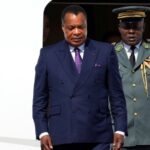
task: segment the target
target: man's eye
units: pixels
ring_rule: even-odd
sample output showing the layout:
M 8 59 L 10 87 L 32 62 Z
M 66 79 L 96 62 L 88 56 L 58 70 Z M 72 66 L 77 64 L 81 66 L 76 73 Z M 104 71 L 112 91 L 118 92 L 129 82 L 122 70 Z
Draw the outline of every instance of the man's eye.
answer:
M 71 26 L 67 28 L 69 29 L 67 30 L 73 30 L 75 28 Z
M 82 29 L 86 28 L 86 25 L 82 25 L 81 27 Z

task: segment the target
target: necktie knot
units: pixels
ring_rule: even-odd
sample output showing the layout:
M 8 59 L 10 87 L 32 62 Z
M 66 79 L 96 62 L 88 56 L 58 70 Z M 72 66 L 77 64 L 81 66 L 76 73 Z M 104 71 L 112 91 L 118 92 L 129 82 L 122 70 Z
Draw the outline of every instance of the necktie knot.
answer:
M 130 48 L 133 52 L 134 51 L 136 47 L 135 46 L 131 46 Z
M 75 53 L 78 52 L 80 53 L 80 49 L 77 47 L 74 48 Z

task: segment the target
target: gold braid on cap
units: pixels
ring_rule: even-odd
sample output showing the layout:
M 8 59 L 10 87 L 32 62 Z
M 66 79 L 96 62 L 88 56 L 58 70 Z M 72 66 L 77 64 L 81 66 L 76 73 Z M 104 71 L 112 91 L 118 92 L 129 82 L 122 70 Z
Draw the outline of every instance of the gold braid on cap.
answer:
M 146 16 L 145 12 L 141 11 L 127 11 L 125 12 L 119 13 L 117 18 L 120 19 L 125 18 L 129 18 L 142 17 L 146 17 Z

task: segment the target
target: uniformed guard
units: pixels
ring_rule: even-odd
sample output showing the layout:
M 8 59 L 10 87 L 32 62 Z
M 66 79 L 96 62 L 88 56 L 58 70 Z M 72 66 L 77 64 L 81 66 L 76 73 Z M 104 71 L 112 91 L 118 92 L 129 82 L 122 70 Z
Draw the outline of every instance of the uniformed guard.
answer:
M 122 150 L 150 150 L 150 43 L 148 43 L 143 40 L 143 36 L 145 25 L 144 19 L 146 16 L 146 14 L 150 9 L 149 7 L 139 6 L 128 6 L 124 7 L 118 8 L 113 9 L 113 13 L 117 13 L 117 17 L 119 20 L 119 24 L 118 28 L 121 35 L 121 41 L 115 45 L 115 49 L 118 57 L 120 74 L 122 78 L 123 87 L 126 99 L 127 104 L 128 118 L 128 135 L 125 139 L 125 142 Z

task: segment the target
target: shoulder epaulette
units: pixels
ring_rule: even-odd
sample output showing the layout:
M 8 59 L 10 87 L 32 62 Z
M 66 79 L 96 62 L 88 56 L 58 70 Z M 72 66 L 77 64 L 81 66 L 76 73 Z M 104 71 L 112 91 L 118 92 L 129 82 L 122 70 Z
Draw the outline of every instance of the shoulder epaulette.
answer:
M 115 46 L 115 50 L 116 52 L 120 52 L 123 48 L 123 44 L 121 43 L 117 43 Z
M 147 42 L 143 42 L 142 45 L 145 49 L 150 49 L 150 43 Z

